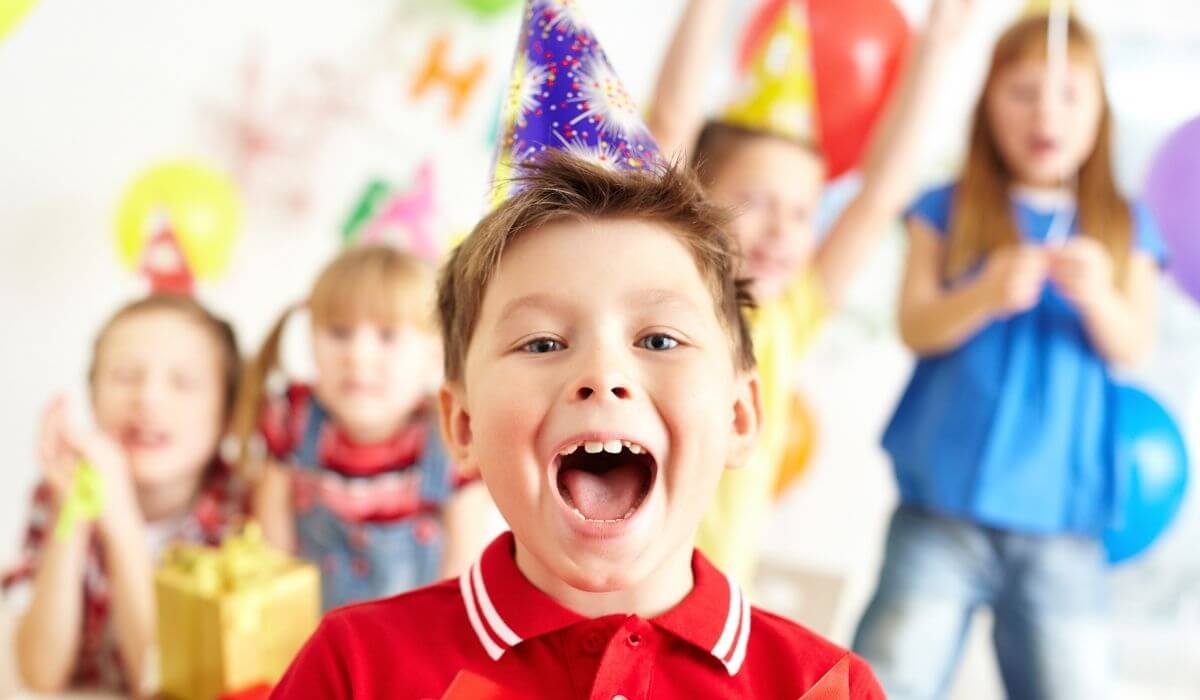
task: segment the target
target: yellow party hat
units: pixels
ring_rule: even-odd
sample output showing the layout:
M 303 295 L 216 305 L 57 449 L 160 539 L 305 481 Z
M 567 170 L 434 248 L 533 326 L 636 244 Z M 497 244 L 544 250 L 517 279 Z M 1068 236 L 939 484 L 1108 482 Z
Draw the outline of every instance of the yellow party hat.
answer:
M 1058 11 L 1060 4 L 1064 10 L 1074 13 L 1075 9 L 1073 0 L 1027 0 L 1023 12 L 1023 16 L 1028 16 L 1042 14 L 1048 14 L 1057 9 Z
M 769 132 L 803 141 L 813 140 L 816 136 L 815 90 L 811 60 L 811 37 L 804 9 L 798 3 L 786 2 L 779 5 L 769 29 L 753 49 L 737 96 L 725 110 L 723 119 L 726 123 Z

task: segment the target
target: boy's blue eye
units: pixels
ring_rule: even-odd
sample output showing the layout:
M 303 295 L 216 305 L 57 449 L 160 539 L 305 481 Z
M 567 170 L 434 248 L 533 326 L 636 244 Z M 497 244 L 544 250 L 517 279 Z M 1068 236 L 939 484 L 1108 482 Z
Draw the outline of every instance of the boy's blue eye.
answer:
M 640 339 L 637 344 L 641 348 L 653 351 L 665 351 L 673 349 L 679 345 L 679 341 L 669 335 L 663 334 L 650 334 Z
M 565 345 L 557 340 L 549 338 L 537 338 L 521 346 L 521 351 L 534 354 L 542 354 L 560 351 L 565 349 Z

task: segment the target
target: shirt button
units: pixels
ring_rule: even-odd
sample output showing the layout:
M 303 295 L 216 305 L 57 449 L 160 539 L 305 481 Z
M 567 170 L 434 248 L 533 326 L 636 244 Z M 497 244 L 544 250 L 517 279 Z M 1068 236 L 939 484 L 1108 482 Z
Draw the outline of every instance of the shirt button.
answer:
M 619 694 L 614 696 L 613 696 L 612 700 L 629 700 L 623 695 Z
M 637 633 L 633 633 L 627 636 L 627 644 L 632 648 L 636 648 L 640 646 L 642 642 L 641 635 Z

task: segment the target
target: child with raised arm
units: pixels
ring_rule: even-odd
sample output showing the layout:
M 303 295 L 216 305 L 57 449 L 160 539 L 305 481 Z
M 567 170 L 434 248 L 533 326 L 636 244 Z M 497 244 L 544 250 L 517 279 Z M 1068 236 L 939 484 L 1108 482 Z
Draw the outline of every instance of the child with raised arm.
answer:
M 612 100 L 597 119 L 567 122 L 529 104 L 511 120 L 501 157 L 520 156 L 508 196 L 453 253 L 440 276 L 438 309 L 445 354 L 445 383 L 439 395 L 439 413 L 448 448 L 457 461 L 480 472 L 509 527 L 458 580 L 329 614 L 275 691 L 279 698 L 425 698 L 442 696 L 458 674 L 469 671 L 526 698 L 882 698 L 863 661 L 798 625 L 752 607 L 738 585 L 693 548 L 697 526 L 724 469 L 742 464 L 757 441 L 761 414 L 752 343 L 744 312 L 750 298 L 737 277 L 737 243 L 725 230 L 726 215 L 708 202 L 689 172 L 661 167 L 656 148 L 629 99 Z M 558 65 L 559 76 L 538 86 L 546 105 L 557 105 L 585 81 L 613 97 L 625 92 L 577 11 L 552 0 L 534 0 L 527 5 L 516 83 Z
M 709 196 L 736 212 L 731 226 L 746 258 L 741 273 L 752 279 L 759 308 L 751 315 L 766 415 L 762 443 L 750 466 L 725 474 L 714 503 L 702 526 L 699 547 L 739 580 L 748 585 L 756 566 L 760 530 L 794 422 L 792 411 L 797 359 L 806 351 L 825 318 L 840 305 L 845 292 L 914 193 L 923 137 L 935 101 L 938 79 L 970 10 L 971 0 L 935 0 L 926 27 L 871 138 L 863 164 L 861 188 L 820 241 L 817 237 L 815 217 L 826 179 L 821 154 L 805 135 L 805 125 L 780 124 L 777 119 L 754 122 L 737 106 L 721 119 L 706 120 L 703 111 L 715 47 L 730 8 L 730 0 L 689 0 L 663 63 L 648 123 L 665 152 L 691 160 Z

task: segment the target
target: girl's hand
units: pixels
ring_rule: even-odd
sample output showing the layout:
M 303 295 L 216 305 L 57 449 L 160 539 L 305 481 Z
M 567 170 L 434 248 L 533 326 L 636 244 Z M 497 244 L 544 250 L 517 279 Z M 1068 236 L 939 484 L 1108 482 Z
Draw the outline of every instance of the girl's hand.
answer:
M 80 460 L 87 460 L 99 472 L 108 492 L 119 498 L 131 493 L 129 471 L 125 455 L 118 444 L 98 429 L 82 429 L 72 426 L 69 417 L 69 405 L 66 395 L 59 395 L 50 402 L 43 414 L 40 428 L 38 453 L 44 476 L 54 494 L 57 503 L 62 503 L 70 494 L 73 487 L 75 471 Z
M 926 29 L 930 36 L 951 41 L 957 41 L 961 36 L 974 8 L 975 0 L 934 0 L 929 13 Z
M 1104 302 L 1115 290 L 1114 264 L 1110 255 L 1103 245 L 1090 237 L 1078 236 L 1070 239 L 1059 248 L 1051 252 L 1050 274 L 1057 290 L 1082 312 Z
M 1005 315 L 1012 315 L 1024 312 L 1036 305 L 1039 300 L 1047 278 L 1049 264 L 1046 251 L 1036 246 L 1023 245 L 1003 247 L 989 254 L 978 282 L 984 286 L 995 312 Z
M 62 503 L 68 496 L 72 487 L 75 469 L 79 458 L 68 437 L 68 400 L 65 394 L 58 394 L 47 406 L 43 412 L 39 427 L 38 444 L 38 456 L 44 478 L 53 493 L 56 503 Z

